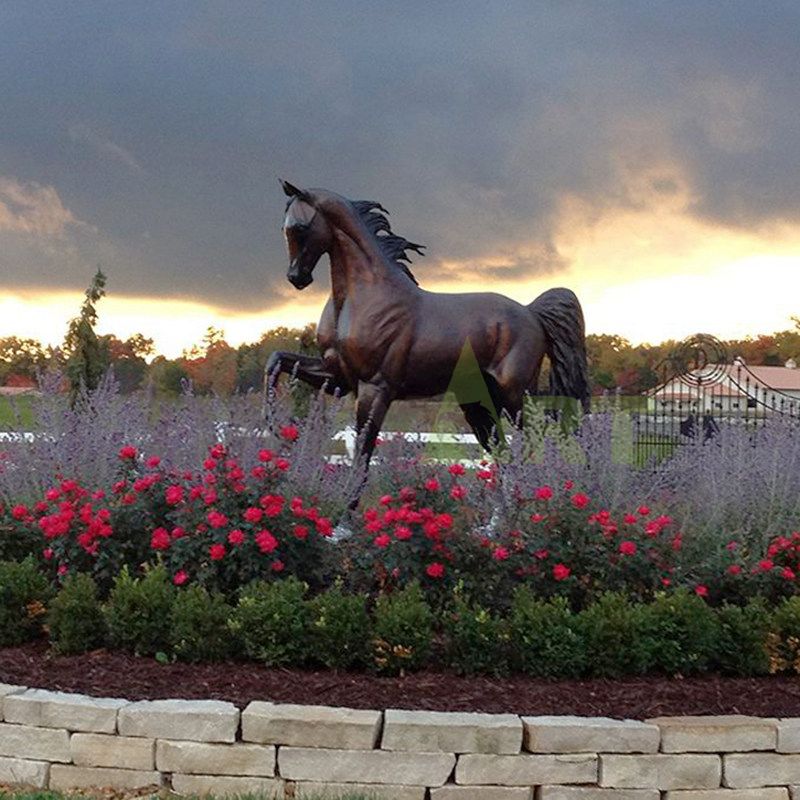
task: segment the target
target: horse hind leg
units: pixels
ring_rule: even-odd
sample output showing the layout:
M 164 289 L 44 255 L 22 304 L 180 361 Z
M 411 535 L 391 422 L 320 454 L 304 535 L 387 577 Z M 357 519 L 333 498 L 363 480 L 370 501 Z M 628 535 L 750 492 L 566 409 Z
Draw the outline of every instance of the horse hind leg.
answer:
M 488 452 L 499 443 L 498 422 L 497 417 L 480 402 L 472 402 L 459 405 L 466 420 L 482 448 Z
M 483 371 L 481 372 L 488 395 L 481 400 L 474 400 L 460 403 L 460 407 L 468 424 L 472 429 L 481 446 L 489 453 L 502 442 L 502 430 L 500 422 L 500 416 L 504 407 L 502 393 L 498 384 L 492 375 Z

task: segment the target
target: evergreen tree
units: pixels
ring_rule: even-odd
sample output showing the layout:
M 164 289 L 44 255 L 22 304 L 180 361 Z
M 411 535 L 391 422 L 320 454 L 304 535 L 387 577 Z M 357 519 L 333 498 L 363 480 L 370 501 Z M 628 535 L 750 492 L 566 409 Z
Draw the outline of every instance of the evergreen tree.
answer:
M 70 385 L 71 402 L 74 403 L 83 386 L 88 391 L 95 390 L 108 366 L 108 356 L 95 331 L 97 319 L 96 304 L 105 294 L 106 277 L 99 268 L 85 294 L 79 316 L 70 321 L 64 344 L 64 351 L 67 357 L 66 372 Z

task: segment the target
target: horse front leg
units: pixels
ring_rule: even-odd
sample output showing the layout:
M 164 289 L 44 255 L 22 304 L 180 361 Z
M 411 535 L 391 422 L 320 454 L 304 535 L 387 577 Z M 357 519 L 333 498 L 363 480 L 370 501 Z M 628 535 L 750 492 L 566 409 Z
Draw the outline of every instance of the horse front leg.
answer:
M 281 374 L 288 374 L 294 376 L 318 390 L 324 390 L 327 394 L 343 396 L 350 392 L 351 388 L 338 371 L 331 368 L 330 363 L 321 357 L 282 351 L 278 351 L 271 354 L 265 366 L 265 388 L 268 393 Z
M 351 511 L 357 508 L 360 498 L 367 481 L 369 463 L 373 454 L 377 438 L 389 407 L 393 399 L 393 394 L 389 387 L 384 384 L 371 384 L 361 382 L 358 387 L 356 407 L 357 450 L 356 457 L 356 463 L 363 472 L 348 506 Z

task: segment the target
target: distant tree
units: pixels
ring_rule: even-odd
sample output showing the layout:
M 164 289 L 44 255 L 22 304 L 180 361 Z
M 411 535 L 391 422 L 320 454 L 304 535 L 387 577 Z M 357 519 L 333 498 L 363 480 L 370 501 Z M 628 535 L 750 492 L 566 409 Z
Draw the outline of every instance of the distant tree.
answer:
M 189 378 L 182 359 L 169 360 L 162 356 L 157 356 L 149 366 L 149 375 L 157 391 L 163 394 L 174 396 L 178 396 L 183 392 L 184 384 Z
M 211 326 L 207 330 L 201 346 L 195 346 L 184 353 L 183 365 L 197 393 L 214 393 L 222 395 L 230 395 L 236 387 L 237 369 L 237 351 L 225 341 L 224 332 Z
M 128 393 L 141 388 L 147 373 L 147 366 L 146 357 L 153 354 L 154 350 L 153 340 L 137 333 L 123 341 L 112 334 L 100 337 L 100 343 L 103 350 L 105 359 L 111 367 L 123 393 Z
M 46 365 L 48 356 L 39 341 L 33 339 L 10 336 L 0 338 L 0 384 L 29 385 L 35 380 L 38 371 Z
M 97 319 L 96 305 L 105 294 L 106 276 L 98 269 L 85 295 L 79 316 L 70 321 L 63 347 L 63 351 L 66 358 L 66 372 L 69 383 L 72 403 L 83 386 L 90 391 L 96 389 L 101 378 L 109 366 L 107 358 L 95 331 Z

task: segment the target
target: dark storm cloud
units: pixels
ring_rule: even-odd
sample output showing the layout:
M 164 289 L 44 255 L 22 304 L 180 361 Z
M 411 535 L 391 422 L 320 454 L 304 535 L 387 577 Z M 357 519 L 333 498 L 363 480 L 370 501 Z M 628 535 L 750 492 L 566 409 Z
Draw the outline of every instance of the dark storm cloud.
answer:
M 99 263 L 109 274 L 111 292 L 192 298 L 243 310 L 272 306 L 293 295 L 284 278 L 285 255 L 279 229 L 284 206 L 276 178 L 384 202 L 399 233 L 428 244 L 429 257 L 414 266 L 422 284 L 441 275 L 440 260 L 492 261 L 481 276 L 519 279 L 560 269 L 564 263 L 553 241 L 559 198 L 575 194 L 592 208 L 638 206 L 688 187 L 694 214 L 720 224 L 749 227 L 773 220 L 798 220 L 800 109 L 798 6 L 794 3 L 443 3 L 84 2 L 33 1 L 0 5 L 0 84 L 5 108 L 0 120 L 0 178 L 29 192 L 48 191 L 70 217 L 57 232 L 5 226 L 0 205 L 0 267 L 5 285 L 83 288 Z M 498 266 L 496 253 L 524 254 Z M 23 213 L 8 200 L 5 216 Z

